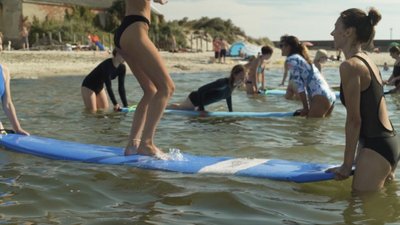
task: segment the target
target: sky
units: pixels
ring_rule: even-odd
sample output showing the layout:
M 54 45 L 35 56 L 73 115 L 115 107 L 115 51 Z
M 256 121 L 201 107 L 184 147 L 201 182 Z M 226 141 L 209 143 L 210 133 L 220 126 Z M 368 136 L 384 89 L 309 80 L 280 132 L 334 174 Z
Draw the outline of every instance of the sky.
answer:
M 220 17 L 225 20 L 230 19 L 234 24 L 242 29 L 247 35 L 255 38 L 266 37 L 273 41 L 279 40 L 280 36 L 287 34 L 296 36 L 301 40 L 333 40 L 330 34 L 334 27 L 336 20 L 341 12 L 349 8 L 358 8 L 365 11 L 374 6 L 382 15 L 382 19 L 377 25 L 375 39 L 400 39 L 400 0 L 169 0 L 168 4 L 162 5 L 156 4 L 155 6 L 161 11 L 167 21 L 178 20 L 187 17 L 190 19 L 198 19 L 202 17 L 210 17 L 208 18 Z

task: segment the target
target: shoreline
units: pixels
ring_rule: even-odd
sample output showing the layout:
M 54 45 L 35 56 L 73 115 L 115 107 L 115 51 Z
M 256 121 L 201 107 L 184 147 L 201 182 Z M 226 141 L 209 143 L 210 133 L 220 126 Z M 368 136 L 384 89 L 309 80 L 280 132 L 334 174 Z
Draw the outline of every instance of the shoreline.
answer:
M 100 63 L 111 56 L 108 52 L 90 51 L 4 51 L 0 53 L 0 63 L 5 65 L 10 69 L 12 78 L 34 78 L 54 76 L 85 76 Z M 237 58 L 226 57 L 226 64 L 218 63 L 212 63 L 213 56 L 213 52 L 185 53 L 180 53 L 160 52 L 169 73 L 178 73 L 215 72 L 224 71 L 229 72 L 232 67 L 239 63 L 244 62 Z M 386 51 L 382 53 L 369 53 L 369 55 L 378 66 L 382 66 L 386 62 L 391 67 L 394 61 Z M 274 48 L 274 52 L 267 66 L 269 68 L 282 68 L 286 57 L 281 56 L 281 49 Z M 337 67 L 341 64 L 336 61 L 329 61 L 323 67 Z M 309 50 L 311 57 L 314 57 L 316 50 Z M 329 56 L 337 54 L 335 51 L 328 51 Z M 127 73 L 131 73 L 129 69 Z

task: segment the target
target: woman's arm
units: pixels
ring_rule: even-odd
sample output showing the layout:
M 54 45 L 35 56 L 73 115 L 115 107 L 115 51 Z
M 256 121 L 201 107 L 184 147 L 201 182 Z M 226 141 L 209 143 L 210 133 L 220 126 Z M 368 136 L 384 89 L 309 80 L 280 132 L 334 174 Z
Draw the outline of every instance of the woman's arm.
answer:
M 19 134 L 29 135 L 29 133 L 21 128 L 16 112 L 14 105 L 12 101 L 10 89 L 10 78 L 9 71 L 7 67 L 2 66 L 4 79 L 5 91 L 4 95 L 2 97 L 2 103 L 3 109 L 12 126 L 14 131 Z
M 355 66 L 348 62 L 344 62 L 340 67 L 340 75 L 342 83 L 343 93 L 346 100 L 346 109 L 347 113 L 345 127 L 345 147 L 343 164 L 338 168 L 334 171 L 336 175 L 336 179 L 340 180 L 345 179 L 349 177 L 351 173 L 357 147 L 358 143 L 361 126 L 360 103 L 360 74 L 363 71 L 355 68 Z
M 280 85 L 280 86 L 284 86 L 285 81 L 287 77 L 288 71 L 288 65 L 285 61 L 284 68 L 284 72 L 282 81 Z

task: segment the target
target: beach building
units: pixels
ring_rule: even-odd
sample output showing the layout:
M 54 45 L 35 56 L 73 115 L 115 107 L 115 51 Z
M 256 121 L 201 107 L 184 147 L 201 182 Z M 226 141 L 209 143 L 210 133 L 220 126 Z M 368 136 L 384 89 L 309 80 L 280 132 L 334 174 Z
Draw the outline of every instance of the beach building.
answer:
M 21 31 L 23 30 L 24 22 L 31 22 L 35 16 L 40 22 L 46 18 L 57 20 L 64 20 L 65 11 L 71 8 L 71 6 L 82 6 L 90 8 L 95 13 L 99 15 L 100 23 L 105 24 L 106 17 L 105 12 L 112 5 L 115 0 L 0 0 L 0 32 L 2 32 L 4 36 L 4 43 L 9 40 L 15 43 L 21 42 Z M 160 12 L 155 8 L 153 6 L 153 13 L 159 16 L 162 16 Z M 156 23 L 158 21 L 152 21 Z

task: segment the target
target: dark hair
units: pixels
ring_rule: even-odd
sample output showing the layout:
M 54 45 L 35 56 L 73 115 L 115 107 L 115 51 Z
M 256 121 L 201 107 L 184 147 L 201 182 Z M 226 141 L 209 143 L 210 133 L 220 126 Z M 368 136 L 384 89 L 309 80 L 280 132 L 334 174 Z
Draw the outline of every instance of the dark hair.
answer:
M 351 8 L 344 11 L 339 15 L 345 27 L 346 28 L 355 27 L 357 38 L 355 39 L 361 43 L 367 43 L 367 44 L 371 42 L 375 35 L 375 30 L 374 28 L 381 19 L 382 17 L 380 13 L 374 8 L 371 8 L 368 13 L 368 15 L 363 11 L 359 9 L 355 8 Z
M 239 73 L 244 72 L 246 71 L 244 70 L 246 70 L 244 66 L 240 64 L 236 65 L 232 68 L 229 79 L 229 83 L 230 87 L 233 87 L 234 83 L 234 76 Z M 233 91 L 233 88 L 232 89 Z
M 112 53 L 113 57 L 115 57 L 117 53 L 117 50 L 115 49 L 113 49 Z
M 392 53 L 400 54 L 400 50 L 399 46 L 393 46 L 389 48 L 389 52 Z
M 306 45 L 302 44 L 297 37 L 293 36 L 285 35 L 281 37 L 280 40 L 281 45 L 284 44 L 290 46 L 290 51 L 288 55 L 299 54 L 311 65 L 312 63 L 312 61 L 308 53 L 308 49 Z
M 273 52 L 273 48 L 271 46 L 267 45 L 266 45 L 262 47 L 261 49 L 261 53 L 262 55 L 271 54 L 271 56 Z

